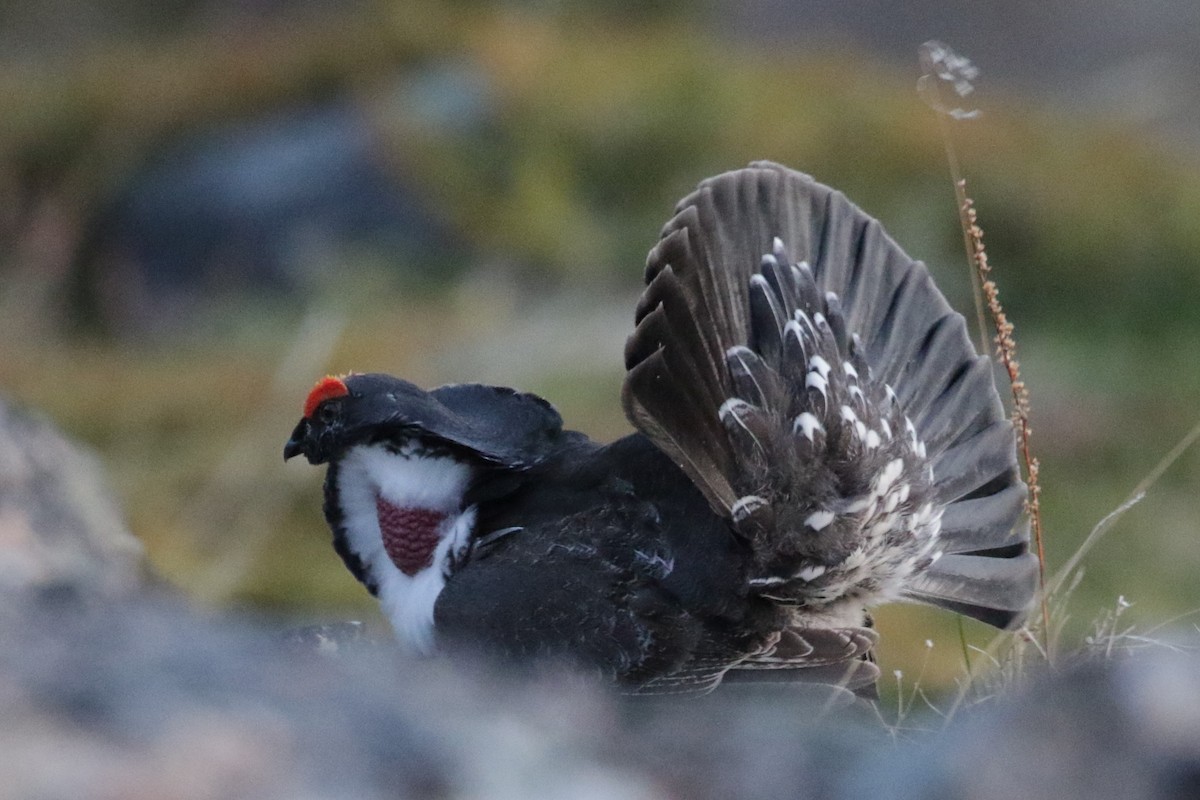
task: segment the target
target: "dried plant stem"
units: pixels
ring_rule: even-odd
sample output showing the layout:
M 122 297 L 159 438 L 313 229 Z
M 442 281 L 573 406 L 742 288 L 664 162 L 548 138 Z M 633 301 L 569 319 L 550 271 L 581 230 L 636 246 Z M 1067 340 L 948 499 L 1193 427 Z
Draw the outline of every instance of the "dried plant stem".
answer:
M 1029 494 L 1026 503 L 1026 511 L 1030 517 L 1038 559 L 1040 604 L 1042 621 L 1042 652 L 1047 661 L 1051 660 L 1050 639 L 1051 631 L 1040 504 L 1039 463 L 1031 452 L 1028 390 L 1020 376 L 1012 325 L 1007 319 L 999 299 L 999 291 L 990 275 L 991 271 L 973 201 L 968 197 L 951 134 L 950 121 L 977 118 L 980 112 L 963 103 L 974 91 L 973 83 L 980 72 L 968 59 L 941 42 L 932 39 L 918 48 L 922 74 L 917 83 L 918 94 L 935 111 L 952 179 L 971 279 L 980 340 L 980 352 L 989 352 L 988 327 L 983 309 L 984 299 L 994 327 L 997 355 L 1008 374 L 1013 400 L 1012 416 L 1018 431 L 1020 450 L 1025 466 Z
M 947 118 L 943 113 L 937 115 L 956 197 L 956 205 L 963 223 L 961 226 L 965 253 L 970 266 L 975 264 L 975 250 L 963 210 L 971 203 L 966 194 L 965 181 L 962 177 L 957 156 Z M 974 302 L 980 351 L 986 353 L 990 350 L 987 324 L 984 309 L 980 274 L 977 268 L 969 270 L 973 290 L 972 295 Z
M 956 618 L 958 638 L 966 674 L 970 676 L 973 668 L 970 656 L 969 646 L 967 640 L 964 620 L 961 615 Z
M 961 211 L 967 203 L 967 199 L 951 128 L 951 120 L 974 118 L 979 112 L 954 107 L 954 99 L 960 100 L 974 91 L 971 83 L 979 72 L 968 61 L 940 42 L 931 39 L 919 48 L 919 58 L 923 74 L 917 84 L 918 94 L 935 112 L 956 196 L 956 207 Z M 988 352 L 990 348 L 979 278 L 976 271 L 970 268 L 974 261 L 972 244 L 966 224 L 962 228 L 963 241 L 973 292 L 980 352 Z M 948 104 L 943 96 L 943 88 L 953 96 Z
M 973 201 L 967 196 L 965 180 L 960 178 L 955 182 L 956 196 L 960 198 L 960 218 L 969 246 L 969 254 L 978 276 L 979 284 L 995 329 L 995 341 L 998 356 L 1009 377 L 1013 401 L 1012 416 L 1018 432 L 1020 451 L 1026 467 L 1026 476 L 1029 493 L 1025 506 L 1031 521 L 1039 563 L 1039 577 L 1043 646 L 1045 653 L 1050 656 L 1049 639 L 1050 624 L 1045 572 L 1045 559 L 1040 508 L 1039 462 L 1032 454 L 1028 391 L 1020 375 L 1012 323 L 1008 321 L 999 299 L 999 290 L 990 276 L 991 269 L 983 241 L 983 232 L 978 223 Z

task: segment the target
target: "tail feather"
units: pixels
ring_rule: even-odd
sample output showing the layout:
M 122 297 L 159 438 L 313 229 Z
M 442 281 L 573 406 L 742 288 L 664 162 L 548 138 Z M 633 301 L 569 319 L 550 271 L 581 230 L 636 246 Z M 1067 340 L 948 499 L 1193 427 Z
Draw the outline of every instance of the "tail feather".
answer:
M 1001 628 L 1008 628 L 1021 617 L 1028 605 L 1037 580 L 1037 558 L 1028 552 L 1009 558 L 988 558 L 964 555 L 946 555 L 911 580 L 906 593 L 910 598 L 947 608 Z
M 924 423 L 934 400 L 938 397 L 953 374 L 947 374 L 948 365 L 956 371 L 963 363 L 962 342 L 962 318 L 955 315 L 948 314 L 938 318 L 927 329 L 922 336 L 916 339 L 917 346 L 908 362 L 908 368 L 898 379 L 895 389 L 908 413 L 917 424 Z
M 898 269 L 890 267 L 897 272 L 894 285 L 882 289 L 890 294 L 877 310 L 876 323 L 880 329 L 890 331 L 895 334 L 872 341 L 871 362 L 878 365 L 880 379 L 893 386 L 904 384 L 902 373 L 916 356 L 916 349 L 931 321 L 929 314 L 923 317 L 916 311 L 924 307 L 926 298 L 937 291 L 929 274 L 923 269 Z M 937 315 L 934 319 L 945 315 L 945 311 L 935 305 L 931 311 Z
M 1005 625 L 1031 600 L 1033 559 L 1024 530 L 1016 527 L 1025 492 L 1017 470 L 1013 431 L 994 389 L 990 361 L 975 354 L 963 319 L 947 305 L 923 265 L 908 258 L 875 221 L 840 194 L 778 164 L 761 163 L 710 179 L 681 201 L 647 261 L 647 286 L 626 353 L 628 375 L 622 397 L 630 420 L 683 468 L 718 513 L 727 516 L 755 553 L 754 590 L 780 602 L 811 606 L 847 597 L 880 598 L 902 594 Z
M 918 424 L 928 448 L 936 452 L 965 437 L 971 435 L 994 419 L 988 405 L 978 403 L 971 405 L 974 397 L 992 391 L 992 365 L 989 359 L 982 357 L 967 362 L 947 380 L 940 393 L 929 402 L 926 415 Z
M 1012 483 L 996 493 L 952 503 L 947 507 L 942 516 L 941 537 L 943 550 L 948 554 L 993 550 L 1025 544 L 1029 536 L 1025 525 L 1009 526 L 1008 522 L 1019 517 L 1028 493 L 1022 483 Z
M 689 475 L 714 509 L 727 515 L 733 507 L 736 497 L 725 475 L 726 469 L 721 458 L 728 453 L 721 447 L 706 448 L 680 439 L 678 433 L 681 427 L 690 430 L 693 440 L 704 442 L 713 438 L 708 432 L 706 416 L 687 407 L 694 404 L 684 396 L 662 392 L 658 387 L 679 383 L 668 368 L 661 348 L 628 371 L 625 383 L 628 399 L 625 404 L 626 413 L 632 423 L 648 437 Z M 703 432 L 703 437 L 697 436 L 697 432 Z
M 933 465 L 938 500 L 943 503 L 950 504 L 999 477 L 1007 477 L 1011 484 L 1020 481 L 1015 472 L 1014 436 L 1011 423 L 1007 420 L 1001 420 L 956 443 L 948 449 L 934 456 Z

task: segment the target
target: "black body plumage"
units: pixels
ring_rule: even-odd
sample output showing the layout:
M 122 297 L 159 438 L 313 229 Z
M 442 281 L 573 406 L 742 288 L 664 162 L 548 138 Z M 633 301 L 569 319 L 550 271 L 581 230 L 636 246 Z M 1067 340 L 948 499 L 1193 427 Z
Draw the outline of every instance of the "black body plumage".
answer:
M 865 686 L 878 672 L 866 657 L 875 640 L 865 610 L 874 603 L 906 598 L 940 605 L 1002 627 L 1019 617 L 1032 598 L 1036 567 L 1020 517 L 1025 494 L 1016 465 L 1013 433 L 994 388 L 989 360 L 974 354 L 962 318 L 947 306 L 922 264 L 910 260 L 873 220 L 836 192 L 777 164 L 760 164 L 710 179 L 681 201 L 648 260 L 645 289 L 628 344 L 623 404 L 638 432 L 604 447 L 562 428 L 558 414 L 541 399 L 495 387 L 457 386 L 425 391 L 387 376 L 351 375 L 329 421 L 302 419 L 286 452 L 329 463 L 325 511 L 346 565 L 375 592 L 379 580 L 348 534 L 339 484 L 339 457 L 352 446 L 382 444 L 397 452 L 436 452 L 470 467 L 459 505 L 469 511 L 469 538 L 446 557 L 432 616 L 439 644 L 474 647 L 512 659 L 562 658 L 596 670 L 640 693 L 699 691 L 731 678 L 813 679 Z

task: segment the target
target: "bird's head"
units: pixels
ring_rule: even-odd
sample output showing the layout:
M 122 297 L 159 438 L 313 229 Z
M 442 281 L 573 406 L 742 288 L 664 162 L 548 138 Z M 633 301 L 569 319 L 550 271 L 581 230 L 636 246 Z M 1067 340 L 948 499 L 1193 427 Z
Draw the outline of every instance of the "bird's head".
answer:
M 311 464 L 329 464 L 325 511 L 339 549 L 351 570 L 386 602 L 389 589 L 424 580 L 438 582 L 472 535 L 474 513 L 465 499 L 471 485 L 495 471 L 521 471 L 541 463 L 554 449 L 562 435 L 561 418 L 549 403 L 536 396 L 509 389 L 475 384 L 450 385 L 427 391 L 411 383 L 383 374 L 351 374 L 321 379 L 307 395 L 302 416 L 284 449 L 285 460 L 302 454 Z
M 523 469 L 541 462 L 554 447 L 562 432 L 561 417 L 549 403 L 537 396 L 506 388 L 474 384 L 453 384 L 427 391 L 413 384 L 388 375 L 351 373 L 340 377 L 328 376 L 318 381 L 305 399 L 303 414 L 284 449 L 285 460 L 302 454 L 313 465 L 339 461 L 352 447 L 373 446 L 419 455 L 437 453 L 486 466 Z

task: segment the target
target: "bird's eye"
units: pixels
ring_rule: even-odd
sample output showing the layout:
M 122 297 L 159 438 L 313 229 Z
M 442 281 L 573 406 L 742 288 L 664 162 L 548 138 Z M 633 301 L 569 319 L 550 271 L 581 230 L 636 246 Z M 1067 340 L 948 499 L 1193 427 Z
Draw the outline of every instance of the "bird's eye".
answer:
M 326 402 L 320 406 L 317 412 L 317 416 L 320 422 L 327 425 L 331 423 L 338 417 L 340 409 L 340 404 L 333 402 Z

